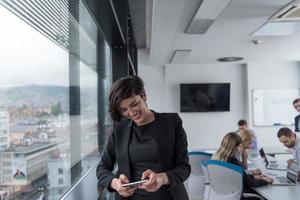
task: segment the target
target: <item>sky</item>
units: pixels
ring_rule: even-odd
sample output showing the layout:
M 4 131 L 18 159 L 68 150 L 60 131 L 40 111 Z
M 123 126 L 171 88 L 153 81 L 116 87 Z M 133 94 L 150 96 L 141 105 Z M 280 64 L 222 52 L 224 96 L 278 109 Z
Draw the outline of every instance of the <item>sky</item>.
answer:
M 0 24 L 1 28 L 0 35 L 0 87 L 6 87 L 35 84 L 50 85 L 56 85 L 69 86 L 68 76 L 69 77 L 69 53 L 37 31 L 25 22 L 16 16 L 0 4 Z M 81 67 L 82 77 L 85 83 L 89 85 L 89 78 L 84 76 L 89 76 L 93 73 L 82 62 L 79 66 L 84 66 L 84 68 Z M 93 77 L 90 84 L 94 84 L 97 82 Z

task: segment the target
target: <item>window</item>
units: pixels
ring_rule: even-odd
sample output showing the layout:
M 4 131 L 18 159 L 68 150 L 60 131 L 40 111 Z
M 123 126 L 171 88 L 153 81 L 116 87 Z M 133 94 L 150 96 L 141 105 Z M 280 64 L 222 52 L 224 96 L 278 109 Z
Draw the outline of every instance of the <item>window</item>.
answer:
M 108 94 L 111 83 L 111 49 L 103 37 L 99 28 L 83 2 L 71 1 L 66 0 L 56 1 L 0 1 L 0 22 L 3 28 L 0 33 L 0 53 L 1 57 L 0 90 L 0 163 L 0 186 L 3 190 L 8 191 L 12 198 L 22 199 L 24 192 L 38 193 L 40 187 L 47 188 L 48 199 L 57 199 L 82 175 L 99 159 L 98 135 L 104 135 L 100 138 L 107 138 L 107 131 L 111 126 L 107 108 Z M 98 113 L 99 102 L 106 104 L 104 112 Z M 104 131 L 99 131 L 99 121 L 104 121 Z M 71 169 L 79 167 L 81 173 L 72 173 Z M 96 55 L 101 55 L 101 60 L 96 59 Z M 60 178 L 56 179 L 58 173 Z
M 62 178 L 59 178 L 58 180 L 58 184 L 62 185 L 64 182 Z
M 58 174 L 63 174 L 63 168 L 58 168 Z

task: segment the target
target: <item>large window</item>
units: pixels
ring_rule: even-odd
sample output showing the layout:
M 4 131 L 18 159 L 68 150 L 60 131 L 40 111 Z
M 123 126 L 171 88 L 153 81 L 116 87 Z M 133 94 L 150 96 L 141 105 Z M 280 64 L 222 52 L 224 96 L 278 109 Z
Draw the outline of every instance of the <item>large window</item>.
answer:
M 42 199 L 44 195 L 49 200 L 58 199 L 77 179 L 91 168 L 99 158 L 99 143 L 104 145 L 104 141 L 99 141 L 98 137 L 105 139 L 111 126 L 111 121 L 109 121 L 107 103 L 108 93 L 111 83 L 111 51 L 83 1 L 4 1 L 0 0 L 0 23 L 1 27 L 0 38 L 0 175 L 0 196 L 9 199 Z M 103 109 L 99 109 L 99 102 L 101 102 Z

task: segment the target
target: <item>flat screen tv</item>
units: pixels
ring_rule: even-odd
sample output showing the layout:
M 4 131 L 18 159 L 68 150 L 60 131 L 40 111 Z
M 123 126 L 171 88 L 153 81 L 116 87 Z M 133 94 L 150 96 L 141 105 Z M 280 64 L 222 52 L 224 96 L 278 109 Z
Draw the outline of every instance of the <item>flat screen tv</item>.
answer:
M 230 111 L 230 83 L 194 83 L 192 84 L 180 84 L 180 108 L 181 112 L 215 112 Z

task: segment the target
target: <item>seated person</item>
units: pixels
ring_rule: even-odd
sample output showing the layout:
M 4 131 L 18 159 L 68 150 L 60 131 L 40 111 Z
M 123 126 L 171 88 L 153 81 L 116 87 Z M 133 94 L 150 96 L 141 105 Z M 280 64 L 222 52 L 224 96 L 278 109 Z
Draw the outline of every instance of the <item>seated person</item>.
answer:
M 292 149 L 294 159 L 299 165 L 300 163 L 300 135 L 298 134 L 297 134 L 290 129 L 286 127 L 284 127 L 278 130 L 277 136 L 280 142 L 286 147 L 290 149 Z M 300 176 L 300 170 L 298 174 L 298 180 Z
M 235 132 L 237 133 L 242 130 L 246 130 L 245 129 L 249 130 L 249 131 L 252 136 L 252 140 L 250 148 L 253 149 L 257 149 L 257 138 L 256 133 L 252 130 L 248 128 L 248 124 L 246 120 L 242 119 L 238 121 L 238 130 Z
M 247 149 L 248 151 L 251 147 L 251 144 L 253 140 L 253 136 L 248 129 L 243 129 L 239 131 L 238 134 L 242 139 L 242 149 L 243 147 L 241 154 L 241 163 L 243 167 L 243 168 L 248 169 L 248 154 Z M 252 170 L 248 170 L 249 173 L 253 175 L 261 175 L 261 170 L 259 169 L 254 169 Z
M 242 145 L 242 138 L 237 134 L 233 132 L 229 132 L 231 133 L 226 134 L 223 139 L 220 147 L 217 151 L 213 156 L 212 159 L 218 160 L 234 164 L 242 167 L 242 163 L 236 158 L 241 154 L 243 148 Z M 244 172 L 243 178 L 244 184 L 243 186 L 244 192 L 253 192 L 250 187 L 258 187 L 266 185 L 273 182 L 273 179 L 267 176 L 263 175 L 262 175 L 255 177 Z

